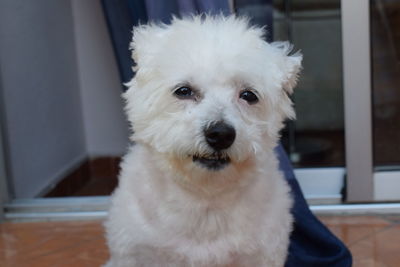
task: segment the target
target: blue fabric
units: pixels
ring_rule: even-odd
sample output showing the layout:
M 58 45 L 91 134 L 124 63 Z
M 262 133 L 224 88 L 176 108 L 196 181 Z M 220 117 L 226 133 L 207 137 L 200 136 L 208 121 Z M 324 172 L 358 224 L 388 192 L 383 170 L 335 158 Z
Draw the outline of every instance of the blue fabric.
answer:
M 172 17 L 172 15 L 179 15 L 178 6 L 177 2 L 175 1 L 171 1 L 149 0 L 145 0 L 146 8 L 149 21 L 154 21 L 166 23 L 169 23 Z
M 211 0 L 124 0 L 102 0 L 103 9 L 107 22 L 118 64 L 121 81 L 124 83 L 128 82 L 133 76 L 132 66 L 134 65 L 129 48 L 132 36 L 132 27 L 139 24 L 144 24 L 150 21 L 169 23 L 173 15 L 180 16 L 203 13 L 216 14 L 222 13 L 226 15 L 230 13 L 228 1 L 217 1 Z
M 160 21 L 166 23 L 170 22 L 172 15 L 180 16 L 181 17 L 187 15 L 204 13 L 213 14 L 217 14 L 222 13 L 226 15 L 230 13 L 228 1 L 202 0 L 169 0 L 165 1 L 153 0 L 145 0 L 147 11 L 149 21 Z
M 133 76 L 132 66 L 134 65 L 129 47 L 132 37 L 132 27 L 141 23 L 145 23 L 148 21 L 145 3 L 142 1 L 114 0 L 113 1 L 107 0 L 102 0 L 103 9 L 107 22 L 115 53 L 119 70 L 121 81 L 124 83 L 128 82 Z
M 276 153 L 279 159 L 281 169 L 290 186 L 294 201 L 292 212 L 294 219 L 294 229 L 290 238 L 289 254 L 285 267 L 344 267 L 351 266 L 352 262 L 351 254 L 341 241 L 336 238 L 310 211 L 295 177 L 292 166 L 280 144 L 276 149 Z M 131 55 L 128 49 L 131 38 L 132 26 L 149 21 L 161 21 L 167 23 L 171 20 L 172 14 L 179 15 L 203 13 L 218 14 L 218 13 L 229 14 L 229 8 L 228 1 L 218 0 L 171 0 L 167 1 L 151 0 L 118 0 L 112 1 L 102 0 L 116 54 L 121 76 L 123 82 L 129 81 L 133 77 Z M 253 0 L 254 4 L 263 2 L 266 21 L 270 21 L 272 30 L 272 0 Z M 254 23 L 261 23 L 266 22 L 261 20 L 255 20 Z M 237 0 L 238 4 L 247 2 Z M 270 32 L 268 40 L 273 36 Z
M 294 217 L 294 229 L 290 238 L 289 255 L 285 267 L 316 266 L 343 267 L 352 266 L 352 258 L 350 253 L 343 243 L 332 234 L 311 212 L 304 198 L 298 183 L 296 179 L 290 162 L 286 154 L 281 145 L 276 148 L 276 153 L 278 157 L 281 169 L 291 189 L 292 195 L 294 199 L 294 205 L 292 209 L 292 213 Z
M 235 10 L 237 15 L 241 16 L 245 16 L 250 18 L 251 23 L 258 26 L 265 27 L 267 33 L 266 36 L 267 41 L 270 42 L 272 41 L 273 33 L 273 16 L 274 6 L 272 0 L 235 0 Z

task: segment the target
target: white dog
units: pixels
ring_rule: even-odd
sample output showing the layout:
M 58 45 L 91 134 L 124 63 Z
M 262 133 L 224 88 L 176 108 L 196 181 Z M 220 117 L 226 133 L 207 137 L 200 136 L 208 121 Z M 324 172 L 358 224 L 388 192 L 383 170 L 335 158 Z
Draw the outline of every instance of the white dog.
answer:
M 283 266 L 286 258 L 292 219 L 290 214 L 291 202 L 288 186 L 278 168 L 278 163 L 274 151 L 284 119 L 295 117 L 289 95 L 295 85 L 302 58 L 301 54 L 288 55 L 292 47 L 287 43 L 268 43 L 263 40 L 264 29 L 250 26 L 245 18 L 197 16 L 183 19 L 174 19 L 170 25 L 143 25 L 135 28 L 132 46 L 136 75 L 128 85 L 130 89 L 123 95 L 127 102 L 126 111 L 134 130 L 132 138 L 135 144 L 124 158 L 118 187 L 112 197 L 112 203 L 106 229 L 111 258 L 107 265 L 112 267 L 133 266 Z

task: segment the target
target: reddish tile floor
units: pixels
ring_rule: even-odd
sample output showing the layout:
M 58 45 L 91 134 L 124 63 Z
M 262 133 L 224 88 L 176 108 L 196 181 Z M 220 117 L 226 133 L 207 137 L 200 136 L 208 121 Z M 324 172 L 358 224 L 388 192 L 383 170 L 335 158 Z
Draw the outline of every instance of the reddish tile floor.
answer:
M 355 267 L 396 267 L 400 266 L 400 216 L 350 216 L 346 217 L 319 217 L 330 229 L 334 233 L 348 246 L 352 253 Z
M 102 225 L 100 221 L 84 222 L 53 222 L 31 223 L 8 223 L 0 224 L 0 267 L 24 267 L 71 266 L 76 267 L 85 266 L 89 267 L 99 266 L 107 260 L 108 254 L 104 241 Z M 400 267 L 400 216 L 359 216 L 333 217 L 325 216 L 320 218 L 334 233 L 348 245 L 353 254 L 355 267 Z
M 0 266 L 7 267 L 24 267 L 71 266 L 75 267 L 86 266 L 100 266 L 105 262 L 108 257 L 108 253 L 105 244 L 101 222 L 86 222 L 52 222 L 30 223 L 8 223 L 0 224 Z

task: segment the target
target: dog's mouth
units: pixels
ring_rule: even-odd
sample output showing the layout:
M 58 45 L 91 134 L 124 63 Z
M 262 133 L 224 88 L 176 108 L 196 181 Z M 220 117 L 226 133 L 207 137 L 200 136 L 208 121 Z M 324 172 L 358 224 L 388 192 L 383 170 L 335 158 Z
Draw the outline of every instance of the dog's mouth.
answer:
M 206 155 L 201 156 L 199 155 L 194 155 L 193 158 L 193 162 L 194 162 L 210 170 L 212 170 L 216 171 L 221 169 L 228 165 L 230 163 L 230 159 L 228 156 L 220 154 L 214 153 L 216 154 Z

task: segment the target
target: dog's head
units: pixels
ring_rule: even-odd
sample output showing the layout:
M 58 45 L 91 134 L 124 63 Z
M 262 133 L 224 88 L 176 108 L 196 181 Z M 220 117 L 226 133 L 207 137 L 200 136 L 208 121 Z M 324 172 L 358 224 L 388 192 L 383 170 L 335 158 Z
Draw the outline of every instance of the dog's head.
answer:
M 250 27 L 246 19 L 233 17 L 203 17 L 174 19 L 170 25 L 145 25 L 135 28 L 132 46 L 136 75 L 128 84 L 129 88 L 124 95 L 127 102 L 127 115 L 134 129 L 133 140 L 166 155 L 172 160 L 185 164 L 191 171 L 198 168 L 208 171 L 219 171 L 230 165 L 240 164 L 254 157 L 265 149 L 271 149 L 275 146 L 285 118 L 294 118 L 292 104 L 288 96 L 295 85 L 302 57 L 300 54 L 288 55 L 292 47 L 287 43 L 268 43 L 263 40 L 264 32 L 262 28 Z

